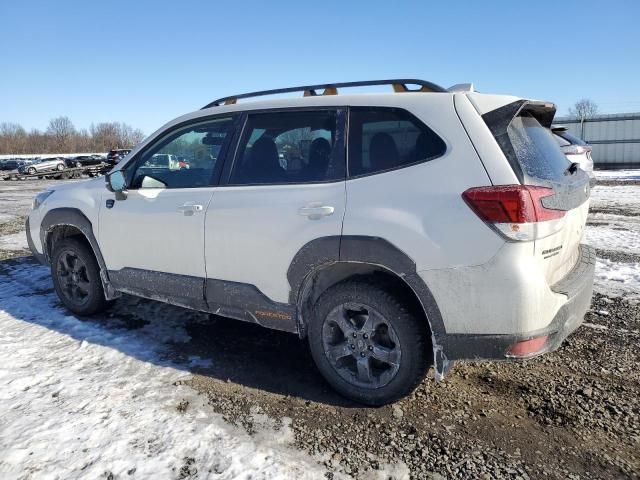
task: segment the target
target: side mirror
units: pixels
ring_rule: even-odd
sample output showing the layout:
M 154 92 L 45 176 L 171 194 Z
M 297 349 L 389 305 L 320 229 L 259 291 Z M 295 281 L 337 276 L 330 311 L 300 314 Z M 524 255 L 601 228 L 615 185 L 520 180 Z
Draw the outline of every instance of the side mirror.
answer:
M 123 200 L 127 199 L 126 180 L 123 173 L 119 170 L 106 175 L 106 181 L 107 189 L 115 194 L 116 200 Z

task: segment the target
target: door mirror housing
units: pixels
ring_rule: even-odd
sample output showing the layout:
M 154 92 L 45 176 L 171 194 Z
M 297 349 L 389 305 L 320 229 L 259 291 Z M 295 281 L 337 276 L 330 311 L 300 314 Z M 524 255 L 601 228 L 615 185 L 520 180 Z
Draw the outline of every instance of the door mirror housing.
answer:
M 126 180 L 122 171 L 118 170 L 107 175 L 106 180 L 107 189 L 115 194 L 116 200 L 125 200 L 127 197 L 127 189 Z

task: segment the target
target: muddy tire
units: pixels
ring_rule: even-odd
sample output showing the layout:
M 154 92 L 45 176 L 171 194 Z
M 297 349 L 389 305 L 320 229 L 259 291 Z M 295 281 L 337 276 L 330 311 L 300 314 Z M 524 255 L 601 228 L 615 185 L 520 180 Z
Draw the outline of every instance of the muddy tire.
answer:
M 66 308 L 77 315 L 86 316 L 101 312 L 111 304 L 105 298 L 98 265 L 93 252 L 86 242 L 69 236 L 55 243 L 51 260 L 51 270 L 55 291 Z
M 331 386 L 345 397 L 367 405 L 378 406 L 392 402 L 409 394 L 424 378 L 431 362 L 430 338 L 424 319 L 410 313 L 405 304 L 388 290 L 376 284 L 359 281 L 346 281 L 332 287 L 322 294 L 315 306 L 315 314 L 309 324 L 308 337 L 311 352 L 318 369 Z

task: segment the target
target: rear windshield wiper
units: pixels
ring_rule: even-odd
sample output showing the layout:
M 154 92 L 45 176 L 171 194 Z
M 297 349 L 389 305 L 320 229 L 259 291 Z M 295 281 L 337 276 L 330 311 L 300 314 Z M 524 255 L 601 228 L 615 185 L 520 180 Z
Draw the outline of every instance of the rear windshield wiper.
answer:
M 565 170 L 564 175 L 573 175 L 578 172 L 579 166 L 580 166 L 578 162 L 572 162 L 570 166 Z

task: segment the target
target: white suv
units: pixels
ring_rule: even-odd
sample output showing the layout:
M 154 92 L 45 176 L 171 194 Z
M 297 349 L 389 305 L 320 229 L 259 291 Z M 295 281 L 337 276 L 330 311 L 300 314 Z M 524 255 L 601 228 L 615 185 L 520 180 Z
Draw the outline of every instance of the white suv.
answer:
M 38 195 L 26 226 L 33 255 L 51 268 L 55 289 L 65 307 L 79 315 L 90 315 L 104 308 L 122 292 L 255 323 L 306 337 L 320 372 L 343 396 L 378 406 L 409 394 L 432 365 L 439 380 L 456 359 L 523 359 L 556 349 L 581 322 L 591 300 L 595 257 L 593 249 L 581 244 L 589 203 L 589 176 L 566 159 L 549 130 L 556 109 L 553 104 L 507 96 L 480 94 L 463 85 L 447 90 L 429 82 L 405 79 L 302 87 L 226 97 L 171 122 L 143 142 L 103 180 L 97 179 L 65 185 Z M 338 88 L 392 84 L 395 93 L 341 95 Z M 304 98 L 237 103 L 240 98 L 304 90 Z M 150 160 L 169 154 L 184 158 L 190 169 L 173 169 Z

